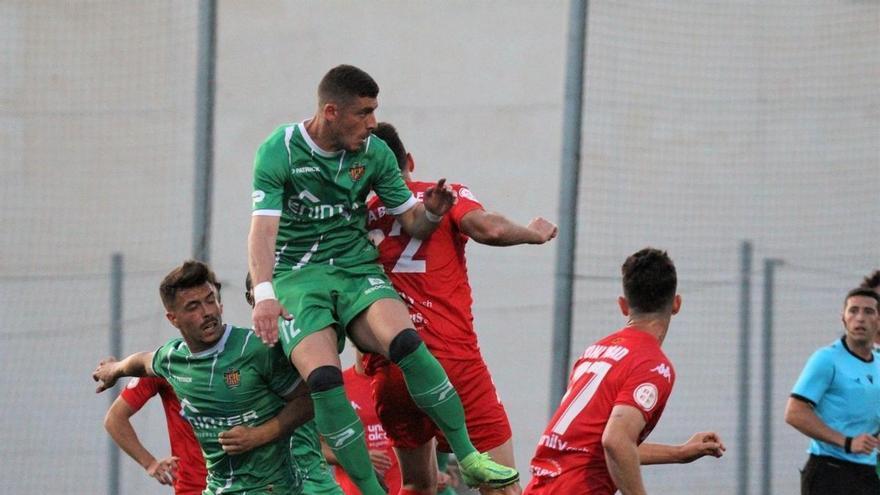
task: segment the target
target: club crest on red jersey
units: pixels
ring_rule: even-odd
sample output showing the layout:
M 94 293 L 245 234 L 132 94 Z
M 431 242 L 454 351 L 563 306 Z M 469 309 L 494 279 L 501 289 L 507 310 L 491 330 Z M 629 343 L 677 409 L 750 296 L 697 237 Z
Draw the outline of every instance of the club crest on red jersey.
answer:
M 355 162 L 350 168 L 348 172 L 350 177 L 353 181 L 357 181 L 363 177 L 365 170 L 365 166 L 360 162 Z
M 238 369 L 231 368 L 227 370 L 224 374 L 224 379 L 227 386 L 230 389 L 238 387 L 240 384 L 241 375 Z

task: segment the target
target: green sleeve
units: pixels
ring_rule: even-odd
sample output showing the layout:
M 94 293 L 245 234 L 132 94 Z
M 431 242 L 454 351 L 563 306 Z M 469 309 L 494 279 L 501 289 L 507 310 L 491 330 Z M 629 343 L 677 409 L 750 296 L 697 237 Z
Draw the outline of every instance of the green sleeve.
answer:
M 169 376 L 169 371 L 167 365 L 167 358 L 171 348 L 171 341 L 162 346 L 153 353 L 153 358 L 151 364 L 152 369 L 154 374 L 167 380 Z
M 254 164 L 252 206 L 254 212 L 258 211 L 270 215 L 279 215 L 283 207 L 283 194 L 289 171 L 289 155 L 287 149 L 287 134 L 292 132 L 293 126 L 279 128 L 261 145 L 256 154 Z
M 378 166 L 378 170 L 372 188 L 388 209 L 391 214 L 398 215 L 406 211 L 414 205 L 416 200 L 402 178 L 396 158 L 386 144 L 375 136 L 371 136 L 371 151 L 375 156 Z
M 279 344 L 267 349 L 268 352 L 267 361 L 266 377 L 269 384 L 269 388 L 278 395 L 283 397 L 289 394 L 299 384 L 300 378 L 296 370 L 285 355 Z

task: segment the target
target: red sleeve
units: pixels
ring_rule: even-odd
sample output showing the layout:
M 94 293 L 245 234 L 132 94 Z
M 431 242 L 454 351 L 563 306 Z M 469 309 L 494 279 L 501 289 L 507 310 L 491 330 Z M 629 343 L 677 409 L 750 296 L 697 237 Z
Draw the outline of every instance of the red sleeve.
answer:
M 459 184 L 453 184 L 452 187 L 457 197 L 456 203 L 450 211 L 449 214 L 451 220 L 456 226 L 460 225 L 461 219 L 470 211 L 478 209 L 483 209 L 483 206 L 466 186 Z
M 160 385 L 160 378 L 150 377 L 137 377 L 131 379 L 123 390 L 120 395 L 135 412 L 142 408 L 145 403 L 152 397 L 159 393 Z
M 663 410 L 671 392 L 674 379 L 673 372 L 668 362 L 659 358 L 650 358 L 642 361 L 633 367 L 614 401 L 615 405 L 624 404 L 634 407 L 641 411 L 646 422 L 650 424 L 652 418 Z

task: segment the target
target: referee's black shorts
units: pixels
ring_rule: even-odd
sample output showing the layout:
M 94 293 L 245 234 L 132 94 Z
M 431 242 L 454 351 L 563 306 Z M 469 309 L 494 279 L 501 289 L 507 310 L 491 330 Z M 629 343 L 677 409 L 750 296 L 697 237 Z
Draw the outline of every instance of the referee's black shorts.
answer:
M 801 473 L 801 495 L 875 495 L 880 494 L 880 479 L 873 465 L 855 463 L 827 456 L 820 456 L 811 454 Z

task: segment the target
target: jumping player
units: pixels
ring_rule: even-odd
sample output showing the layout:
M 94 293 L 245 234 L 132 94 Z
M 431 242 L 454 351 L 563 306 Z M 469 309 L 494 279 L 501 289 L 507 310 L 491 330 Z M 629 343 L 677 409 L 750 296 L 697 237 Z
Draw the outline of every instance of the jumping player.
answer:
M 342 65 L 329 71 L 318 86 L 318 108 L 313 118 L 300 123 L 281 126 L 269 136 L 256 153 L 254 169 L 253 213 L 249 241 L 249 268 L 255 284 L 254 331 L 270 346 L 280 337 L 284 352 L 308 383 L 314 403 L 316 424 L 340 463 L 365 495 L 384 494 L 369 459 L 360 422 L 345 395 L 339 356 L 346 334 L 360 350 L 382 354 L 398 365 L 406 378 L 407 387 L 421 409 L 440 427 L 472 484 L 506 487 L 519 479 L 517 470 L 494 463 L 488 455 L 477 452 L 469 438 L 460 400 L 439 363 L 428 351 L 413 327 L 406 308 L 376 261 L 377 252 L 366 236 L 366 196 L 374 190 L 408 233 L 421 240 L 430 234 L 453 204 L 454 196 L 443 180 L 424 192 L 423 201 L 417 201 L 401 179 L 394 156 L 383 142 L 369 136 L 376 123 L 378 86 L 368 74 L 354 66 Z

